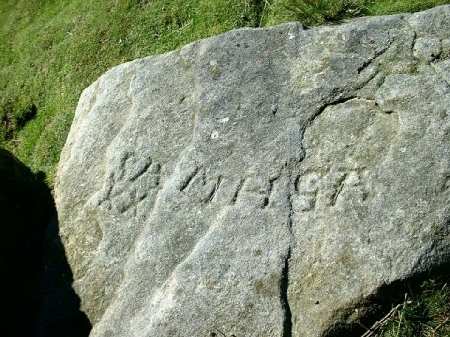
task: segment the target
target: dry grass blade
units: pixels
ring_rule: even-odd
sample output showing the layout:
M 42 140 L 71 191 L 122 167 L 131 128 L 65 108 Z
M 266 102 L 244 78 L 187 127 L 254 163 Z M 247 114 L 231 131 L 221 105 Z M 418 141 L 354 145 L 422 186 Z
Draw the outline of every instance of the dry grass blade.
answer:
M 374 323 L 370 329 L 364 333 L 361 337 L 370 337 L 374 336 L 376 332 L 380 330 L 380 328 L 384 326 L 394 315 L 401 307 L 405 305 L 405 303 L 401 303 L 396 306 L 390 310 L 388 314 L 386 315 L 380 320 Z
M 437 335 L 436 334 L 439 330 L 440 329 L 448 323 L 450 318 L 448 316 L 447 318 L 433 329 L 433 336 Z

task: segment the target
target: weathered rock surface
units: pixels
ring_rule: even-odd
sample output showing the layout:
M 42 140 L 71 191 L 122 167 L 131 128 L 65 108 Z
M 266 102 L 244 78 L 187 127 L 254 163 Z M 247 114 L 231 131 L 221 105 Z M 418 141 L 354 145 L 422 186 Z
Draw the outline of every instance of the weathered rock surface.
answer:
M 339 322 L 355 318 L 348 312 L 383 285 L 404 279 L 449 260 L 450 171 L 450 5 L 416 14 L 357 19 L 343 25 L 304 30 L 300 24 L 287 24 L 267 29 L 241 29 L 189 45 L 172 53 L 138 60 L 115 67 L 83 92 L 60 164 L 56 187 L 61 233 L 84 310 L 95 324 L 91 337 L 137 336 L 207 336 L 218 331 L 239 337 L 323 336 Z

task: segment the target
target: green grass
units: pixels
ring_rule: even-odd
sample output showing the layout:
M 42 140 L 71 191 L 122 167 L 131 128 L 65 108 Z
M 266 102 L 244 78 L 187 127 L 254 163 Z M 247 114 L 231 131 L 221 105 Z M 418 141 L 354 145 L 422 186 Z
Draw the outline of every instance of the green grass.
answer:
M 60 152 L 66 138 L 80 92 L 110 67 L 137 58 L 172 50 L 192 41 L 243 26 L 255 26 L 259 23 L 257 3 L 249 0 L 81 0 L 0 0 L 0 142 L 34 170 L 40 170 L 48 174 L 48 182 L 52 182 Z M 34 110 L 37 116 L 31 119 Z
M 338 22 L 344 19 L 358 16 L 391 14 L 403 12 L 414 12 L 430 8 L 439 5 L 450 3 L 450 0 L 274 0 L 268 4 L 264 22 L 270 25 L 285 21 L 299 21 L 308 26 L 313 26 L 323 24 L 329 22 Z
M 0 0 L 0 145 L 10 150 L 35 171 L 42 171 L 47 175 L 49 184 L 53 182 L 56 166 L 72 120 L 77 101 L 82 90 L 110 67 L 132 59 L 173 50 L 189 42 L 243 26 L 274 25 L 285 21 L 298 20 L 307 25 L 338 21 L 347 17 L 420 10 L 450 1 L 436 0 L 380 0 L 376 1 L 360 0 L 42 0 Z
M 403 304 L 400 310 L 387 323 L 377 337 L 450 337 L 450 285 L 448 276 L 435 279 L 431 279 L 423 282 L 417 292 L 415 290 Z

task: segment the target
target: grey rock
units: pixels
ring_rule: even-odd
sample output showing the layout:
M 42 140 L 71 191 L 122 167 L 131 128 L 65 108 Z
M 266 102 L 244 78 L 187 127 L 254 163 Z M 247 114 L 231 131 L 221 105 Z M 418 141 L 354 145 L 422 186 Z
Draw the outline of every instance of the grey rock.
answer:
M 241 29 L 194 43 L 168 54 L 137 60 L 113 68 L 83 92 L 59 166 L 56 189 L 61 235 L 74 275 L 74 286 L 94 327 L 91 337 L 140 336 L 208 336 L 213 332 L 242 337 L 323 336 L 338 324 L 358 318 L 349 313 L 384 285 L 408 278 L 449 261 L 450 185 L 450 6 L 442 6 L 422 13 L 357 19 L 344 24 L 304 30 L 297 22 L 266 29 Z

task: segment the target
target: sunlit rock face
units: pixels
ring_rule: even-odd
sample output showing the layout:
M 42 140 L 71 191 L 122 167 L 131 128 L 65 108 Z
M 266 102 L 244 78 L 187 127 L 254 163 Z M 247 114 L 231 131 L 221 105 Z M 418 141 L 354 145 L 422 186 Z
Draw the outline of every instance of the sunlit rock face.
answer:
M 171 53 L 133 61 L 113 68 L 83 92 L 59 167 L 56 189 L 61 234 L 83 308 L 95 325 L 91 337 L 174 337 L 226 335 L 241 337 L 317 337 L 326 335 L 338 325 L 358 318 L 354 311 L 382 286 L 414 276 L 450 260 L 450 7 L 446 6 L 416 14 L 356 19 L 345 24 L 305 30 L 296 22 L 266 29 L 241 29 L 194 43 Z

